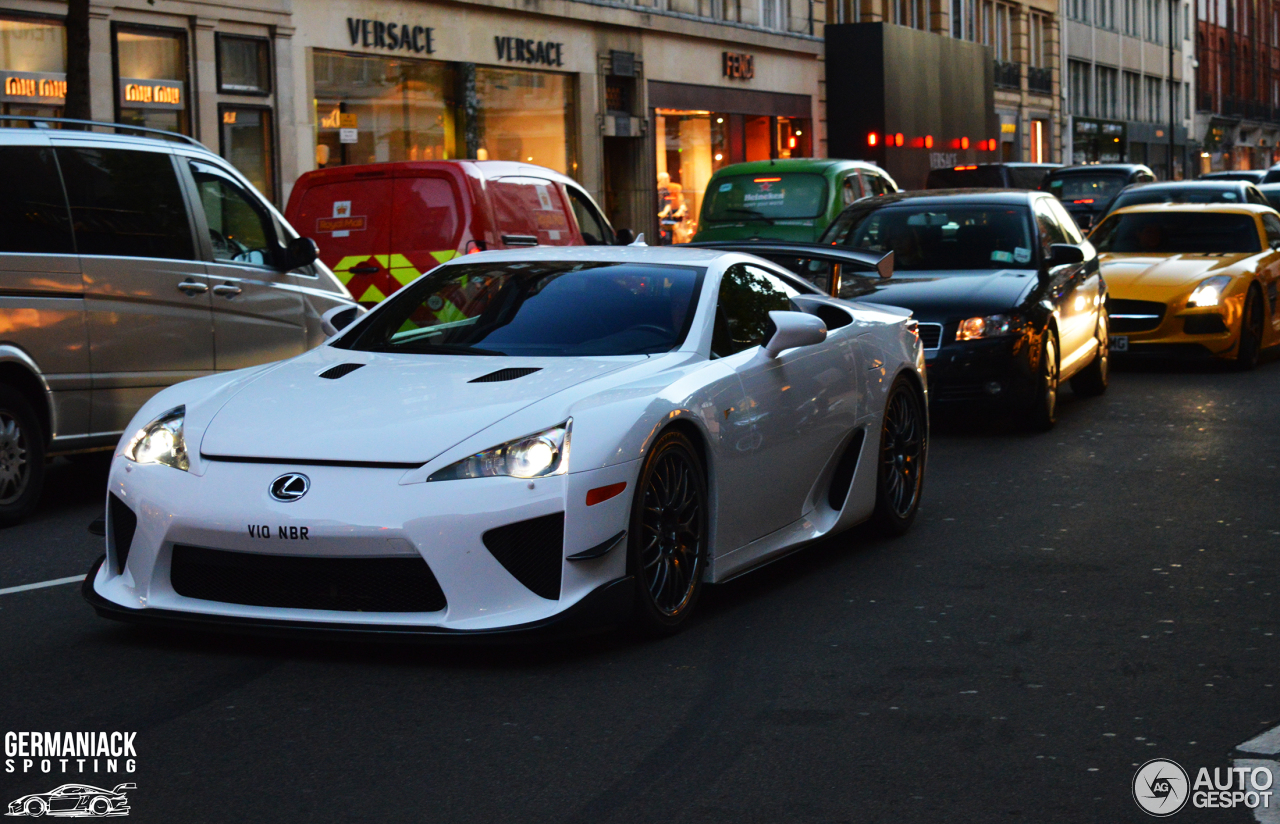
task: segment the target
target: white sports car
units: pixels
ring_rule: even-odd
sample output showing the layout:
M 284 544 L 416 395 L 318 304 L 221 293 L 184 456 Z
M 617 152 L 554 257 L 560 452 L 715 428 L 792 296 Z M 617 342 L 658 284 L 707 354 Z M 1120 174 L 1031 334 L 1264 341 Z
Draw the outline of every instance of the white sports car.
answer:
M 313 351 L 280 363 L 192 380 L 164 390 L 140 410 L 112 461 L 107 500 L 106 551 L 86 580 L 83 593 L 103 617 L 213 628 L 383 634 L 472 635 L 629 621 L 652 633 L 672 632 L 689 618 L 703 584 L 725 581 L 824 536 L 872 518 L 891 533 L 908 529 L 919 507 L 928 439 L 924 354 L 909 311 L 832 299 L 784 269 L 749 254 L 632 246 L 517 250 L 465 256 L 432 270 Z

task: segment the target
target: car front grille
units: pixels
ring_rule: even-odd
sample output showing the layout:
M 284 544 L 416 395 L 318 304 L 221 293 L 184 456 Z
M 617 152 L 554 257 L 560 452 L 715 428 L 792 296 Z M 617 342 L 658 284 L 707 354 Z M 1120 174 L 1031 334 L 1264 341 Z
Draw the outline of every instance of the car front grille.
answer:
M 1191 335 L 1206 334 L 1220 334 L 1228 331 L 1222 316 L 1218 314 L 1188 315 L 1184 320 L 1184 332 Z
M 918 326 L 918 333 L 924 349 L 929 350 L 934 350 L 939 349 L 942 335 L 942 325 L 935 323 L 920 323 Z
M 542 598 L 556 600 L 560 598 L 564 535 L 564 513 L 560 512 L 495 528 L 484 533 L 482 542 L 504 568 L 523 585 Z
M 428 565 L 419 557 L 305 557 L 236 552 L 183 545 L 174 545 L 169 579 L 176 593 L 185 597 L 246 605 L 281 608 L 377 612 L 436 612 L 446 608 L 446 598 Z
M 1126 334 L 1154 330 L 1160 326 L 1166 310 L 1166 304 L 1157 302 L 1109 298 L 1107 304 L 1111 334 Z

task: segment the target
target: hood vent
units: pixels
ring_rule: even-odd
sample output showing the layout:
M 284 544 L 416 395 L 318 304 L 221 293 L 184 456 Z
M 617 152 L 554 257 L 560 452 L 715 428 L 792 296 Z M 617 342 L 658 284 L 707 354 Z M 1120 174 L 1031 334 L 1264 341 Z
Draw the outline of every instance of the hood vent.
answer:
M 332 367 L 319 374 L 320 378 L 335 380 L 340 378 L 362 367 L 365 364 L 355 363 L 344 363 Z
M 542 370 L 537 367 L 523 367 L 521 368 L 505 368 L 473 379 L 468 383 L 494 382 L 511 381 Z

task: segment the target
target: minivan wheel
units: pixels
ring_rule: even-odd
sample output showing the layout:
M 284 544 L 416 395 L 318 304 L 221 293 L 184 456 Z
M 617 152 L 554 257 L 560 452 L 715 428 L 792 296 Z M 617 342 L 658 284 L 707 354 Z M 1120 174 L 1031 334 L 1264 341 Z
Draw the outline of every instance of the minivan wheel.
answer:
M 45 466 L 45 449 L 43 432 L 35 414 L 25 397 L 12 387 L 0 385 L 0 526 L 16 523 L 26 517 L 38 503 L 43 483 Z

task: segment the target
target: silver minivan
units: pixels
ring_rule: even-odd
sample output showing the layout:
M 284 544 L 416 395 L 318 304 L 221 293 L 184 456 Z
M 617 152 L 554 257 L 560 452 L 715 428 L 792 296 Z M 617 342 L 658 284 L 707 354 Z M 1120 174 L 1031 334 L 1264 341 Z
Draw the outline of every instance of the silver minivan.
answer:
M 0 198 L 0 524 L 23 518 L 38 502 L 47 456 L 112 448 L 137 409 L 160 389 L 183 380 L 286 358 L 314 347 L 361 311 L 345 288 L 317 258 L 315 242 L 298 236 L 281 215 L 229 164 L 192 139 L 177 135 L 155 138 L 63 128 L 0 128 L 0 168 L 4 169 L 4 196 Z M 96 124 L 114 130 L 133 127 Z

